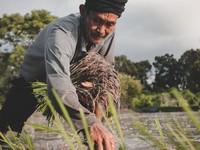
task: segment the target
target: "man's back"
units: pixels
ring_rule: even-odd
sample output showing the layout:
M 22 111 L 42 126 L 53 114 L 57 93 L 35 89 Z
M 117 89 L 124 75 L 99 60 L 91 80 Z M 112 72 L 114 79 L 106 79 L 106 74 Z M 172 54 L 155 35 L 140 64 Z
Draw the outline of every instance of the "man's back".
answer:
M 40 81 L 44 81 L 46 80 L 45 65 L 46 58 L 45 57 L 46 50 L 51 50 L 47 47 L 51 44 L 53 44 L 53 40 L 55 40 L 54 33 L 57 32 L 56 34 L 60 34 L 62 36 L 57 36 L 58 38 L 57 40 L 61 42 L 61 41 L 65 42 L 66 40 L 66 44 L 69 43 L 70 48 L 64 50 L 70 50 L 67 52 L 60 52 L 68 55 L 71 60 L 73 56 L 74 55 L 78 38 L 78 28 L 80 25 L 80 15 L 78 14 L 71 14 L 71 15 L 61 18 L 60 18 L 46 26 L 39 34 L 38 36 L 33 43 L 28 49 L 25 55 L 23 63 L 20 72 L 20 76 L 24 77 L 26 81 L 36 81 L 36 80 Z M 61 38 L 60 37 L 64 36 L 65 37 Z M 63 46 L 68 46 L 64 44 Z

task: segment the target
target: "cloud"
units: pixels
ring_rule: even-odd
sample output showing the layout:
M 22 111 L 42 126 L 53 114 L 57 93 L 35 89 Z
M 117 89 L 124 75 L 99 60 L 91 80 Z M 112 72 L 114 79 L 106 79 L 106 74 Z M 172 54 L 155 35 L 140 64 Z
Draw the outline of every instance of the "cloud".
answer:
M 158 55 L 164 55 L 165 53 L 169 53 L 174 54 L 177 58 L 186 50 L 193 48 L 198 48 L 200 35 L 200 16 L 200 9 L 197 7 L 200 6 L 200 1 L 178 0 L 148 0 L 150 1 L 142 0 L 138 0 L 130 1 L 129 1 L 122 19 L 121 19 L 117 30 L 119 35 L 120 35 L 117 39 L 117 54 L 128 54 L 127 56 L 131 59 L 138 61 L 147 59 L 153 61 L 154 57 Z
M 1 8 L 0 11 L 0 15 L 4 14 L 5 13 L 9 14 L 18 12 L 23 15 L 30 12 L 31 10 L 38 9 L 45 9 L 49 11 L 54 15 L 61 17 L 73 12 L 78 12 L 80 3 L 84 3 L 84 0 L 29 0 L 31 1 L 23 0 L 17 0 L 19 1 L 11 0 L 1 0 L 0 3 Z
M 172 54 L 178 59 L 185 51 L 194 48 L 200 48 L 200 10 L 199 8 L 200 4 L 200 0 L 129 0 L 126 6 L 125 12 L 123 13 L 121 18 L 119 19 L 116 31 L 117 31 L 116 42 L 116 55 L 127 55 L 128 58 L 134 61 L 148 60 L 153 61 L 154 57 L 157 56 L 163 55 L 167 53 Z M 0 3 L 1 8 L 0 11 L 0 16 L 4 13 L 9 14 L 19 12 L 20 14 L 24 14 L 29 12 L 34 9 L 45 9 L 49 11 L 54 15 L 61 17 L 69 14 L 74 13 L 79 11 L 79 5 L 85 2 L 85 0 L 33 0 L 29 1 L 25 0 L 1 0 Z

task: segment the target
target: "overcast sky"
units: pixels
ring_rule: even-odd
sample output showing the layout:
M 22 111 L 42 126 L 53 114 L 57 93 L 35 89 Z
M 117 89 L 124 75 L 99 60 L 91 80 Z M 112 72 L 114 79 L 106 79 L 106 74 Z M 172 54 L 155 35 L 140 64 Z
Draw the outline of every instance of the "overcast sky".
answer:
M 126 6 L 126 9 L 122 16 L 119 20 L 117 26 L 116 49 L 115 55 L 127 55 L 128 58 L 135 62 L 146 60 L 153 61 L 155 56 L 159 56 L 163 55 L 167 53 L 172 54 L 178 59 L 186 50 L 200 48 L 200 0 L 129 0 Z M 84 0 L 0 0 L 0 16 L 5 13 L 10 14 L 18 12 L 22 15 L 29 13 L 34 9 L 45 9 L 51 12 L 51 14 L 60 17 L 67 15 L 71 13 L 78 12 L 78 8 L 81 3 L 84 3 Z

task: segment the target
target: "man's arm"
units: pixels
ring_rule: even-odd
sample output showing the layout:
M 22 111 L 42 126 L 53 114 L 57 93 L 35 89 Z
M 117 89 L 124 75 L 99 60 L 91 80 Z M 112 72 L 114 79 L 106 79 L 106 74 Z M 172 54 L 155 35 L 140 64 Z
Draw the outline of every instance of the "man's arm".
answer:
M 70 44 L 74 42 L 72 37 L 60 30 L 55 30 L 49 38 L 48 43 L 46 47 L 46 52 L 45 56 L 46 62 L 47 82 L 48 88 L 48 92 L 51 100 L 53 100 L 53 104 L 55 102 L 54 97 L 51 91 L 52 88 L 55 89 L 58 94 L 66 107 L 70 116 L 72 119 L 75 126 L 77 130 L 83 129 L 83 126 L 80 115 L 79 110 L 81 108 L 86 116 L 86 120 L 90 129 L 90 135 L 95 147 L 99 150 L 103 147 L 106 149 L 115 150 L 115 144 L 113 136 L 110 133 L 101 123 L 95 116 L 94 114 L 90 112 L 79 103 L 78 98 L 75 87 L 74 87 L 70 78 L 70 61 L 73 56 L 75 47 L 73 47 L 77 44 Z
M 53 95 L 51 91 L 53 89 L 52 88 L 56 90 L 62 101 L 66 107 L 68 111 L 71 118 L 72 118 L 76 128 L 79 130 L 83 128 L 80 115 L 79 113 L 79 109 L 82 108 L 89 126 L 95 123 L 99 122 L 95 115 L 91 113 L 86 109 L 79 103 L 77 93 L 76 95 L 76 90 L 71 81 L 70 76 L 70 63 L 71 59 L 73 56 L 76 44 L 72 44 L 75 42 L 72 36 L 68 33 L 62 32 L 64 31 L 57 29 L 59 30 L 54 30 L 48 38 L 48 42 L 46 46 L 45 54 L 46 68 L 47 80 L 48 90 L 48 94 L 51 100 L 55 103 L 55 100 Z M 59 108 L 56 109 L 59 110 Z

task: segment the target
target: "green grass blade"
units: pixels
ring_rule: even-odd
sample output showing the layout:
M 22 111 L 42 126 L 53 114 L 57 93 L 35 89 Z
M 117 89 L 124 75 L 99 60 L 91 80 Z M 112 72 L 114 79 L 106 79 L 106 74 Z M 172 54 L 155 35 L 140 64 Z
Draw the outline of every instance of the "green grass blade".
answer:
M 190 119 L 194 125 L 198 130 L 200 133 L 200 121 L 199 123 L 198 118 L 195 117 L 195 115 L 191 109 L 189 105 L 185 99 L 183 97 L 177 90 L 173 90 L 172 92 L 178 101 L 180 106 L 182 107 L 187 114 Z
M 28 147 L 30 150 L 34 150 L 35 149 L 31 138 L 30 136 L 26 130 L 24 130 L 25 135 L 25 139 Z
M 65 130 L 65 129 L 60 119 L 53 106 L 51 102 L 48 98 L 49 97 L 46 97 L 47 101 L 47 105 L 48 105 L 55 119 L 55 124 L 58 128 L 59 129 L 61 134 L 66 140 L 71 150 L 75 150 L 75 148 L 72 142 L 70 137 Z
M 38 130 L 43 131 L 47 131 L 53 133 L 58 133 L 61 131 L 57 128 L 54 128 L 50 127 L 37 124 L 36 124 L 29 122 L 25 122 L 26 125 L 29 125 Z
M 16 147 L 16 145 L 8 138 L 0 132 L 0 136 L 4 143 L 5 142 L 8 146 L 9 144 L 10 148 L 15 149 Z
M 102 115 L 103 113 L 103 118 L 108 126 L 108 127 L 112 134 L 115 134 L 115 132 L 111 124 L 105 114 L 105 112 L 101 111 L 103 112 Z
M 175 139 L 173 138 L 171 134 L 167 133 L 166 132 L 167 137 L 172 144 L 172 145 L 176 147 L 177 150 L 183 150 L 184 149 L 182 145 Z
M 166 143 L 165 138 L 162 131 L 160 123 L 157 117 L 155 120 L 155 121 L 157 128 L 159 132 L 159 134 L 160 136 L 164 147 L 166 147 Z
M 80 113 L 84 127 L 85 132 L 89 147 L 90 150 L 94 150 L 92 142 L 90 136 L 87 123 L 85 116 L 82 109 L 78 110 L 80 111 Z
M 77 142 L 79 146 L 80 150 L 81 150 L 84 148 L 82 147 L 83 143 L 81 141 L 80 137 L 79 137 L 72 121 L 67 110 L 59 97 L 55 90 L 52 90 L 53 93 L 56 98 L 56 99 L 61 110 L 63 114 L 64 119 L 65 118 L 69 125 L 72 130 L 72 131 L 74 135 L 75 139 Z
M 134 122 L 133 123 L 133 124 L 137 129 L 140 133 L 146 137 L 156 145 L 154 146 L 156 146 L 160 149 L 165 149 L 166 147 L 163 143 L 156 139 L 152 134 L 153 133 L 151 133 L 145 129 L 145 127 L 138 121 Z
M 184 133 L 180 131 L 179 133 L 180 135 L 183 139 L 188 145 L 189 148 L 187 149 L 193 150 L 197 150 L 195 148 L 189 139 Z
M 175 138 L 183 147 L 185 149 L 187 149 L 187 146 L 182 138 L 171 128 L 171 125 L 170 127 L 168 123 L 167 126 L 167 127 Z
M 114 121 L 117 129 L 117 131 L 120 137 L 121 143 L 122 141 L 122 145 L 125 149 L 125 146 L 126 148 L 124 138 L 121 127 L 120 126 L 119 119 L 118 121 L 117 113 L 112 100 L 110 96 L 108 96 L 109 106 L 111 112 L 113 116 Z
M 184 130 L 176 119 L 174 119 L 175 123 L 179 133 L 181 136 L 189 146 L 191 150 L 195 150 L 195 148 L 188 137 L 187 136 L 184 131 Z

